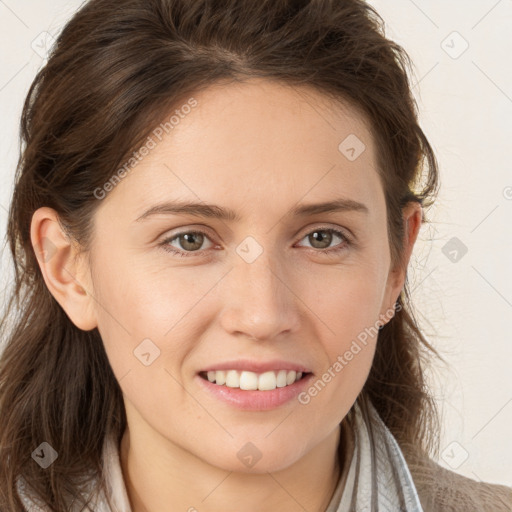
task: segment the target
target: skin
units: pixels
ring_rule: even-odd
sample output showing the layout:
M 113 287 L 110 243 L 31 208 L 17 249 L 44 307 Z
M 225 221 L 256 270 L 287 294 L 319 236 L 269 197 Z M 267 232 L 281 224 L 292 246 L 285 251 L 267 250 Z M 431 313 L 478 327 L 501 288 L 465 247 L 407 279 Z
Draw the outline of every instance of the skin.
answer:
M 306 405 L 295 400 L 268 411 L 240 411 L 210 396 L 200 387 L 195 373 L 209 365 L 240 357 L 264 360 L 276 358 L 305 363 L 319 379 L 364 329 L 387 321 L 406 279 L 402 268 L 391 268 L 384 193 L 377 173 L 375 146 L 363 117 L 349 105 L 331 103 L 318 92 L 254 78 L 248 82 L 211 87 L 194 96 L 199 104 L 102 200 L 94 219 L 94 238 L 89 259 L 81 256 L 59 227 L 56 212 L 44 206 L 34 213 L 30 235 L 35 248 L 47 237 L 56 247 L 54 256 L 40 264 L 48 288 L 76 326 L 86 331 L 98 327 L 111 365 L 123 391 L 128 423 L 120 448 L 122 468 L 133 512 L 172 510 L 225 511 L 298 510 L 323 511 L 327 507 L 341 472 L 336 453 L 340 437 L 340 424 L 358 396 L 369 374 L 377 337 L 369 337 L 366 346 Z M 158 214 L 141 222 L 134 222 L 149 206 L 176 199 L 211 203 L 233 209 L 243 218 L 238 222 L 198 217 Z M 342 196 L 366 204 L 369 213 L 352 211 L 318 214 L 302 218 L 285 216 L 293 206 L 331 200 Z M 421 223 L 421 206 L 412 202 L 403 210 L 406 227 L 404 262 L 408 263 Z M 206 235 L 195 252 L 177 238 L 167 244 L 192 256 L 183 258 L 167 252 L 157 244 L 170 236 L 200 228 Z M 319 228 L 349 230 L 354 236 L 353 244 L 329 256 L 325 250 L 346 243 L 335 235 L 322 245 L 309 235 Z M 367 148 L 355 161 L 349 161 L 337 148 L 349 134 L 356 134 Z M 145 337 L 159 347 L 161 355 L 146 367 L 132 353 Z M 264 252 L 249 264 L 235 250 L 248 235 L 255 239 Z M 251 469 L 242 464 L 236 453 L 249 441 L 263 454 Z

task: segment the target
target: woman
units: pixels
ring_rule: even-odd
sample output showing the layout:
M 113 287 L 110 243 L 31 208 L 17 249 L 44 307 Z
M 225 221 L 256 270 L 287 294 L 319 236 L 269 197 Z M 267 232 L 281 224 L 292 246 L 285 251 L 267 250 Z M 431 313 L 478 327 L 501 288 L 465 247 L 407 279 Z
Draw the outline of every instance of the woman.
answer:
M 12 325 L 1 322 L 7 343 L 0 362 L 1 510 L 235 511 L 288 510 L 333 511 L 510 510 L 512 498 L 508 487 L 475 482 L 445 470 L 431 461 L 438 453 L 438 422 L 433 401 L 425 387 L 423 372 L 433 350 L 416 326 L 407 290 L 406 272 L 413 245 L 438 188 L 437 161 L 419 124 L 407 77 L 408 57 L 401 48 L 384 37 L 379 16 L 363 1 L 141 0 L 89 0 L 65 27 L 45 68 L 38 74 L 27 96 L 22 118 L 23 149 L 9 218 L 8 237 L 15 267 L 15 288 L 7 311 L 15 315 Z

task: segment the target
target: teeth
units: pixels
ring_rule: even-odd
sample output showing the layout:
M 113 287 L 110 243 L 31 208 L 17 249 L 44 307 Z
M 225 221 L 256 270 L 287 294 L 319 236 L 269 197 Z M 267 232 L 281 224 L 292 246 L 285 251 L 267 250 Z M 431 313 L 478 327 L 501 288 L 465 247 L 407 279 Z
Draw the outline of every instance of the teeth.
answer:
M 210 382 L 234 388 L 239 388 L 243 390 L 273 390 L 279 387 L 284 387 L 292 384 L 297 381 L 302 377 L 303 373 L 301 372 L 283 370 L 273 371 L 269 371 L 259 374 L 248 371 L 226 370 L 228 371 L 207 371 L 207 378 Z
M 280 370 L 277 374 L 276 382 L 276 386 L 279 387 L 285 387 L 287 383 L 287 372 L 284 370 Z

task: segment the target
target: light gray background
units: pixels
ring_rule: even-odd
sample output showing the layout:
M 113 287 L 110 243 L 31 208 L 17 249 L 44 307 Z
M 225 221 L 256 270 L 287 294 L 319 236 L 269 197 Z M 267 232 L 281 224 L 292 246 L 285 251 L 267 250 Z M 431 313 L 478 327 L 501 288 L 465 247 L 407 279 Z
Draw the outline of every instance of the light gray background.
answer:
M 438 156 L 441 174 L 441 190 L 438 202 L 428 215 L 433 221 L 432 226 L 423 226 L 411 261 L 409 277 L 419 319 L 427 337 L 449 363 L 449 367 L 439 366 L 428 375 L 440 408 L 443 423 L 441 464 L 471 478 L 512 485 L 512 443 L 510 433 L 512 421 L 512 336 L 509 329 L 512 316 L 512 165 L 512 70 L 510 54 L 512 50 L 512 0 L 370 0 L 386 22 L 387 35 L 405 47 L 415 64 L 414 90 L 421 113 L 421 123 Z M 3 239 L 15 168 L 18 156 L 18 126 L 23 100 L 37 71 L 44 62 L 45 49 L 51 39 L 46 33 L 56 36 L 81 3 L 74 0 L 55 0 L 50 3 L 33 0 L 0 0 L 0 233 Z M 3 253 L 2 291 L 11 278 L 6 269 L 6 257 Z

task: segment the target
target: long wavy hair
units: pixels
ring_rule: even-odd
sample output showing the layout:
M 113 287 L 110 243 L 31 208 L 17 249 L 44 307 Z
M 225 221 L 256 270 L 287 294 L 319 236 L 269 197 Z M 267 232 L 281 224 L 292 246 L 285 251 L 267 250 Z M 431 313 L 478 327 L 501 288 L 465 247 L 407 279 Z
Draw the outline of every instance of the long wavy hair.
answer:
M 89 0 L 73 15 L 59 35 L 46 63 L 34 79 L 23 106 L 20 131 L 20 153 L 6 231 L 15 275 L 0 323 L 3 350 L 0 360 L 0 510 L 24 511 L 14 484 L 21 474 L 52 511 L 68 511 L 71 500 L 86 508 L 90 498 L 79 490 L 94 477 L 102 479 L 102 445 L 110 431 L 120 440 L 127 424 L 121 389 L 111 369 L 98 329 L 83 331 L 75 326 L 46 287 L 30 237 L 31 217 L 43 205 L 57 210 L 62 228 L 86 252 L 91 240 L 94 213 L 100 202 L 94 192 L 104 185 L 170 111 L 188 97 L 212 84 L 261 77 L 310 88 L 357 108 L 369 123 L 377 150 L 378 170 L 386 201 L 389 246 L 393 265 L 402 265 L 404 230 L 402 208 L 410 201 L 420 202 L 425 210 L 432 205 L 439 187 L 437 159 L 418 121 L 418 109 L 412 93 L 412 62 L 403 48 L 385 37 L 384 22 L 371 6 L 360 0 Z M 435 404 L 426 384 L 425 371 L 437 353 L 421 333 L 413 311 L 407 278 L 394 317 L 380 329 L 371 372 L 357 400 L 363 405 L 370 401 L 411 461 L 414 455 L 438 456 L 439 422 Z M 53 464 L 43 471 L 30 455 L 45 440 L 60 454 Z

